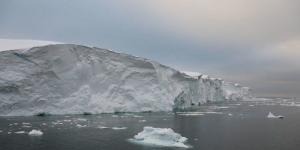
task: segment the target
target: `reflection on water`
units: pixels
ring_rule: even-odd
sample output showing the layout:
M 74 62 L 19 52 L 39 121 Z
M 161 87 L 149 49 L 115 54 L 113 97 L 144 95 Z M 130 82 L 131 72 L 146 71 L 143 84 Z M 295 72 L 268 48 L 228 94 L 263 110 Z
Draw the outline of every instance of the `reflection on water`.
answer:
M 251 101 L 236 103 L 226 103 L 213 106 L 201 106 L 198 112 L 189 112 L 176 114 L 170 113 L 153 113 L 121 114 L 115 115 L 109 114 L 84 116 L 80 115 L 51 116 L 43 117 L 0 117 L 0 149 L 7 150 L 15 149 L 19 150 L 64 150 L 68 149 L 77 150 L 158 150 L 181 149 L 183 148 L 161 147 L 152 147 L 130 143 L 127 139 L 131 138 L 136 134 L 142 130 L 144 126 L 150 126 L 164 128 L 171 128 L 176 132 L 188 138 L 188 144 L 192 145 L 194 150 L 299 150 L 300 144 L 300 103 L 289 99 L 279 99 L 271 100 L 265 99 L 262 101 Z M 44 132 L 43 136 L 35 137 L 29 136 L 27 133 L 33 129 L 38 129 Z M 284 120 L 276 119 L 268 119 L 267 116 L 269 112 L 285 116 Z

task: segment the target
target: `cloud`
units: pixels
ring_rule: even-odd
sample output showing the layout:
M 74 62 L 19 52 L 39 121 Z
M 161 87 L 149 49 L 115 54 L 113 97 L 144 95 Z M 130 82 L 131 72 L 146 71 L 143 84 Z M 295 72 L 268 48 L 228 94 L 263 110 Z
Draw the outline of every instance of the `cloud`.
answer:
M 300 75 L 299 59 L 300 25 L 300 1 L 296 0 L 178 0 L 153 0 L 149 1 L 133 0 L 112 1 L 98 0 L 89 0 L 85 1 L 75 0 L 71 1 L 67 0 L 38 1 L 34 0 L 21 1 L 14 0 L 1 0 L 0 5 L 0 38 L 41 39 L 52 41 L 61 41 L 68 43 L 86 44 L 115 50 L 153 59 L 179 69 L 203 73 L 248 85 L 252 87 L 258 95 L 300 95 L 295 89 L 300 90 L 293 81 L 299 81 Z M 288 92 L 287 88 L 294 92 Z
M 199 1 L 195 0 L 188 0 L 184 1 L 180 0 L 165 0 L 161 1 L 155 0 L 148 2 L 137 2 L 140 7 L 144 7 L 147 12 L 153 14 L 153 18 L 157 18 L 157 22 L 164 25 L 165 29 L 169 30 L 174 33 L 188 37 L 191 40 L 195 40 L 196 42 L 203 41 L 213 43 L 248 46 L 260 46 L 269 43 L 277 42 L 283 40 L 300 33 L 299 27 L 300 25 L 300 20 L 298 14 L 300 13 L 299 6 L 299 2 L 292 0 L 288 0 L 284 1 L 280 0 L 269 0 L 265 1 L 257 0 L 203 0 Z

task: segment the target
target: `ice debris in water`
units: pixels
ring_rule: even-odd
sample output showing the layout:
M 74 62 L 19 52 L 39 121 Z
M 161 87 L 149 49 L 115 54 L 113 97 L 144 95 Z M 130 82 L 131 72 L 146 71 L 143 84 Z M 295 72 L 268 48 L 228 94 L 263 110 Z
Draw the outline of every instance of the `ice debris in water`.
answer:
M 26 132 L 24 131 L 18 131 L 13 133 L 17 134 L 24 134 Z
M 270 111 L 267 117 L 268 118 L 276 118 L 283 119 L 285 117 L 280 115 L 275 115 L 271 112 Z
M 87 125 L 85 125 L 77 124 L 76 127 L 81 128 L 87 127 Z
M 96 128 L 103 129 L 108 129 L 110 127 L 103 126 L 99 126 Z
M 205 115 L 201 112 L 178 112 L 175 114 L 182 116 L 200 116 Z
M 80 121 L 87 121 L 87 119 L 82 118 L 78 118 L 75 120 Z
M 31 130 L 28 134 L 28 135 L 33 136 L 39 136 L 43 135 L 43 132 L 40 130 L 36 130 L 35 129 Z
M 113 130 L 123 130 L 127 129 L 127 127 L 112 127 Z
M 170 128 L 156 128 L 148 126 L 147 126 L 145 127 L 144 127 L 143 131 L 134 136 L 134 138 L 129 140 L 131 141 L 138 144 L 150 145 L 157 146 L 170 147 L 174 147 L 189 148 L 189 146 L 184 143 L 186 143 L 188 139 L 175 132 Z

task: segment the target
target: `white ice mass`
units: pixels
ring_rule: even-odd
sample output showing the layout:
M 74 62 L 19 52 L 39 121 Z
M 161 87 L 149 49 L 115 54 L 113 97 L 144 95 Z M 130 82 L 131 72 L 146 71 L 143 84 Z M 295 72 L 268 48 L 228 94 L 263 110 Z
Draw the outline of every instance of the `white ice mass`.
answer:
M 189 147 L 186 143 L 188 139 L 185 137 L 183 137 L 179 134 L 174 132 L 172 129 L 168 128 L 156 128 L 147 126 L 145 127 L 144 127 L 143 131 L 134 136 L 134 138 L 129 140 L 135 143 L 149 145 L 161 146 L 168 147 L 176 147 L 189 148 Z
M 268 113 L 267 118 L 280 118 L 281 119 L 285 117 L 280 115 L 275 115 L 271 112 L 269 112 L 269 115 Z
M 41 113 L 52 114 L 74 114 L 93 113 L 132 112 L 157 111 L 168 111 L 186 109 L 200 105 L 207 102 L 211 102 L 229 100 L 241 100 L 250 97 L 248 88 L 204 75 L 200 75 L 196 77 L 192 77 L 184 73 L 150 60 L 121 53 L 117 53 L 109 50 L 69 44 L 58 44 L 31 48 L 24 50 L 12 50 L 0 52 L 0 116 L 25 115 L 32 115 Z
M 43 132 L 40 130 L 36 130 L 35 129 L 31 130 L 28 134 L 28 135 L 33 136 L 39 136 L 43 135 Z

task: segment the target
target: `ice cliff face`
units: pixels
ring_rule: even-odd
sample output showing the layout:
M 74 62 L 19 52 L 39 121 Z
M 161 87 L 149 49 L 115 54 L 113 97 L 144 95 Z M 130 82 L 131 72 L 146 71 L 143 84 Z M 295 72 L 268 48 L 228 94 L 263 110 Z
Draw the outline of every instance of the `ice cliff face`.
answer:
M 171 111 L 174 109 L 182 109 L 208 102 L 221 101 L 228 99 L 236 100 L 245 98 L 248 94 L 248 89 L 230 84 L 218 79 L 212 79 L 205 76 L 200 76 L 195 78 L 153 61 L 125 54 L 113 52 L 108 50 L 68 44 L 61 44 L 39 47 L 35 47 L 28 50 L 13 50 L 0 52 L 0 115 L 31 115 L 42 112 L 53 114 L 78 114 L 86 112 L 94 113 L 123 112 L 162 111 Z

